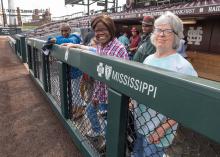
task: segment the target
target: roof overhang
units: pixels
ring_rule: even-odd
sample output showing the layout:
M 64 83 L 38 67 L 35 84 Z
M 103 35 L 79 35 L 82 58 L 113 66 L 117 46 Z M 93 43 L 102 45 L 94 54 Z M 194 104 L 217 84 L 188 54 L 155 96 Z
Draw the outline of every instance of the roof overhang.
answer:
M 208 3 L 209 1 L 210 0 L 205 0 L 206 3 L 201 3 L 201 1 L 186 3 L 172 6 L 168 7 L 161 8 L 161 6 L 150 8 L 143 9 L 133 10 L 129 12 L 125 12 L 117 13 L 110 14 L 111 18 L 112 18 L 117 21 L 117 20 L 128 19 L 140 19 L 144 17 L 142 16 L 148 15 L 152 15 L 156 17 L 157 17 L 163 14 L 164 12 L 169 11 L 170 11 L 181 17 L 191 17 L 210 16 L 210 15 L 213 16 L 220 15 L 220 1 L 216 1 L 212 0 L 212 3 Z

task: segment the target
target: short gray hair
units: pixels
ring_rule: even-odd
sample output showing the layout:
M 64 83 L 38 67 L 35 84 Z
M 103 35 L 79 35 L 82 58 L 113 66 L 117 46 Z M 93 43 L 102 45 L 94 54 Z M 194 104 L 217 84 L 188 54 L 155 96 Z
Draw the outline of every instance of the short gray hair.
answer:
M 70 29 L 71 31 L 71 28 L 69 24 L 67 23 L 61 23 L 60 26 L 60 30 L 63 28 Z
M 155 20 L 154 27 L 161 24 L 169 24 L 175 33 L 174 32 L 174 36 L 173 49 L 177 49 L 179 46 L 180 38 L 181 40 L 184 36 L 183 35 L 183 24 L 181 19 L 177 16 L 176 15 L 169 11 L 166 12 Z M 151 36 L 151 40 L 153 45 L 155 45 L 155 36 L 154 32 Z

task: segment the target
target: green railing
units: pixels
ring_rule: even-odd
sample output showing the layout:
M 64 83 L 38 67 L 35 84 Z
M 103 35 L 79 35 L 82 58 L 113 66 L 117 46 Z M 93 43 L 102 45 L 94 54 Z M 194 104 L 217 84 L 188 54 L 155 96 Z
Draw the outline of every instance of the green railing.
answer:
M 56 102 L 49 91 L 48 68 L 47 69 L 48 57 L 44 55 L 41 51 L 44 41 L 35 39 L 28 39 L 27 42 L 28 58 L 28 62 L 30 70 L 30 74 L 42 90 L 41 90 L 48 99 L 52 108 L 61 120 L 69 132 L 75 143 L 85 156 L 99 156 L 87 142 L 85 142 L 85 139 L 72 123 L 68 114 L 68 108 L 67 104 L 68 100 L 67 79 L 66 73 L 69 65 L 76 67 L 93 77 L 95 79 L 105 83 L 108 85 L 108 118 L 106 153 L 107 157 L 120 157 L 125 156 L 125 145 L 128 104 L 129 96 L 141 103 L 145 104 L 159 112 L 175 120 L 185 127 L 189 128 L 200 134 L 201 134 L 218 143 L 220 143 L 220 121 L 220 83 L 199 78 L 184 75 L 129 61 L 121 60 L 116 58 L 100 56 L 95 54 L 88 53 L 84 51 L 76 49 L 69 49 L 55 45 L 50 55 L 60 61 L 59 64 L 59 80 L 60 90 L 61 108 Z M 42 67 L 42 79 L 39 78 L 36 66 L 36 53 L 39 53 L 42 58 L 40 66 Z M 129 80 L 133 80 L 135 84 L 129 84 Z
M 16 36 L 15 34 L 16 46 L 16 52 L 17 56 L 21 59 L 23 63 L 26 63 L 27 62 L 26 47 L 25 37 L 22 35 L 17 34 Z
M 16 45 L 16 40 L 10 36 L 8 36 L 9 42 L 10 45 L 14 52 L 17 52 Z

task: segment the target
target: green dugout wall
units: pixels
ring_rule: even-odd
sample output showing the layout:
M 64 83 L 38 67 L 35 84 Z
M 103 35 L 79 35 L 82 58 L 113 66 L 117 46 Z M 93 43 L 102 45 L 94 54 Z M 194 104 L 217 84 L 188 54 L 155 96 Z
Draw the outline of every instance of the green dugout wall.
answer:
M 177 121 L 182 125 L 195 131 L 196 132 L 205 136 L 219 144 L 220 140 L 220 83 L 199 78 L 188 76 L 133 62 L 110 57 L 101 56 L 77 49 L 69 49 L 56 45 L 55 44 L 50 54 L 50 55 L 60 61 L 59 64 L 59 75 L 61 107 L 57 107 L 56 103 L 48 92 L 48 85 L 46 65 L 48 61 L 41 51 L 44 41 L 35 39 L 27 39 L 28 60 L 31 76 L 39 86 L 41 90 L 48 99 L 53 109 L 69 132 L 75 143 L 85 156 L 98 156 L 86 142 L 80 133 L 72 124 L 68 116 L 67 97 L 67 89 L 66 78 L 67 64 L 78 68 L 91 76 L 95 79 L 107 84 L 109 88 L 108 122 L 107 133 L 107 149 L 106 153 L 108 157 L 118 157 L 125 156 L 126 123 L 127 119 L 128 102 L 128 98 L 131 97 L 136 100 Z M 42 77 L 41 81 L 36 75 L 36 72 L 33 53 L 40 53 L 42 58 Z

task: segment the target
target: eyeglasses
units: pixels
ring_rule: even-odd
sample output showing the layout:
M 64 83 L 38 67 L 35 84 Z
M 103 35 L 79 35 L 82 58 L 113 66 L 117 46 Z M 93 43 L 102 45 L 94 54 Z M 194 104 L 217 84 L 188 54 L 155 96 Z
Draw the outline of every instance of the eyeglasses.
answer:
M 170 29 L 164 29 L 164 30 L 157 28 L 155 28 L 153 32 L 154 34 L 159 35 L 162 33 L 163 33 L 163 36 L 168 36 L 172 34 L 173 33 L 177 35 L 177 34 L 174 30 Z

